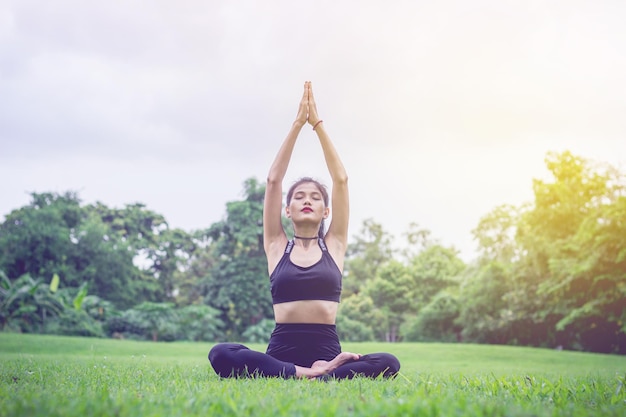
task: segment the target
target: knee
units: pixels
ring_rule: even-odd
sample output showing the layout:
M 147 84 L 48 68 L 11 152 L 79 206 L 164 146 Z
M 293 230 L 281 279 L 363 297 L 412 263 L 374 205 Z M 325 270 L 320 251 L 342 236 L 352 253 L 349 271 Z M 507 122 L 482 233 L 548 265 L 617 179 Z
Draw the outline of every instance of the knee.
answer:
M 400 368 L 400 363 L 396 356 L 388 353 L 379 353 L 376 354 L 380 367 L 383 377 L 393 377 L 399 372 Z
M 215 371 L 221 376 L 228 376 L 232 371 L 234 364 L 234 354 L 241 349 L 246 349 L 246 347 L 242 345 L 229 343 L 221 343 L 212 347 L 208 354 L 208 358 Z
M 208 354 L 208 358 L 210 362 L 213 362 L 216 358 L 221 356 L 225 348 L 224 343 L 219 343 L 221 344 L 214 345 L 211 349 Z
M 231 356 L 235 352 L 247 348 L 244 346 L 239 344 L 229 343 L 219 343 L 211 348 L 208 355 L 208 360 L 212 363 L 215 361 L 220 361 Z

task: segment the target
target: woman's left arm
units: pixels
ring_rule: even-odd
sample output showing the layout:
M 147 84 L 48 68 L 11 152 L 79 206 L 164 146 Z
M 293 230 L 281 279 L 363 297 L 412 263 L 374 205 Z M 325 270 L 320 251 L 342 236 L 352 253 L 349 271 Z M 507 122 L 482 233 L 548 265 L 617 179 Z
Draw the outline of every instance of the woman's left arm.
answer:
M 347 247 L 349 215 L 349 203 L 348 180 L 347 173 L 333 144 L 318 114 L 310 83 L 309 84 L 309 110 L 308 121 L 313 127 L 319 139 L 327 166 L 332 180 L 332 220 L 326 235 L 327 244 L 331 246 L 335 246 L 335 253 L 344 255 Z

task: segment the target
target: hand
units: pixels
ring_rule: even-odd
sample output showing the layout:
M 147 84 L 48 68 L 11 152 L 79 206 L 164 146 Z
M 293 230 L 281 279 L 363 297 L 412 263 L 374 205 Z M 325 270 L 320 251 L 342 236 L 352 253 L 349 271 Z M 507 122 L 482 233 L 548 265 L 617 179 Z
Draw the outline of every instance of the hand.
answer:
M 309 104 L 309 91 L 310 91 L 308 87 L 307 82 L 305 82 L 303 95 L 299 105 L 298 113 L 297 114 L 295 123 L 301 127 L 305 125 L 307 121 L 308 116 Z
M 317 110 L 312 90 L 311 81 L 305 83 L 305 89 L 307 90 L 308 104 L 308 122 L 314 127 L 320 119 Z

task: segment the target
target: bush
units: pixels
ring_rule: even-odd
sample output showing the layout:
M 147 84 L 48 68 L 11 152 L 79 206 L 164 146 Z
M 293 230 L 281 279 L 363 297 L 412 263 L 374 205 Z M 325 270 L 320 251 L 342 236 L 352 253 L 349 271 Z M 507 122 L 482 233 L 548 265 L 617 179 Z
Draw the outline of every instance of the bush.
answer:
M 192 341 L 215 341 L 222 337 L 223 333 L 221 329 L 225 326 L 219 317 L 220 312 L 212 307 L 205 305 L 189 305 L 178 310 L 179 338 Z
M 123 335 L 124 338 L 135 339 L 146 339 L 148 334 L 148 325 L 135 310 L 128 310 L 117 316 L 109 317 L 106 321 L 104 328 L 108 336 L 112 337 L 115 335 Z
M 102 328 L 102 324 L 88 315 L 84 310 L 66 309 L 62 314 L 46 323 L 44 333 L 72 336 L 95 337 L 104 337 L 105 333 Z
M 452 295 L 442 290 L 423 309 L 421 309 L 417 316 L 405 322 L 401 329 L 401 333 L 406 341 L 425 341 L 456 342 L 461 331 L 461 327 L 455 322 L 459 315 L 459 304 L 457 299 Z
M 361 322 L 340 315 L 337 318 L 337 330 L 340 340 L 340 341 L 353 342 L 374 341 L 374 332 L 372 328 Z
M 242 334 L 243 339 L 244 342 L 253 343 L 267 343 L 275 326 L 274 320 L 268 319 L 263 319 L 258 323 L 248 327 Z

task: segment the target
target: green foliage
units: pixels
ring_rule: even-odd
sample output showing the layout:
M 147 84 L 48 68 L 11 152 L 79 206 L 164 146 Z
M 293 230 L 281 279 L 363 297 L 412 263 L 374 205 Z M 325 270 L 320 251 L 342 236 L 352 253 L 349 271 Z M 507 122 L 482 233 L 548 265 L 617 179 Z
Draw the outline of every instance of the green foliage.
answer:
M 483 218 L 474 233 L 479 243 L 482 256 L 476 276 L 465 283 L 461 293 L 463 306 L 459 323 L 464 326 L 463 335 L 470 340 L 543 346 L 558 346 L 602 352 L 626 352 L 626 334 L 625 330 L 626 306 L 623 302 L 626 282 L 624 255 L 626 251 L 625 203 L 626 185 L 623 174 L 607 164 L 597 164 L 567 152 L 547 154 L 546 165 L 552 176 L 550 180 L 533 181 L 534 202 L 517 208 L 502 206 Z
M 458 298 L 451 294 L 445 291 L 441 291 L 423 308 L 419 312 L 413 319 L 409 320 L 404 324 L 401 332 L 405 341 L 431 341 L 454 342 L 459 340 L 462 327 L 458 324 L 457 320 L 459 316 L 460 307 Z
M 244 342 L 251 343 L 268 343 L 272 332 L 275 326 L 274 320 L 270 319 L 263 319 L 258 323 L 254 325 L 250 326 L 243 332 L 242 336 Z
M 515 262 L 520 256 L 520 249 L 515 237 L 519 220 L 523 209 L 509 205 L 501 205 L 492 210 L 491 212 L 481 218 L 477 227 L 471 231 L 478 244 L 478 248 L 480 253 L 480 259 L 484 262 L 498 261 L 508 263 Z
M 12 283 L 3 272 L 0 276 L 2 283 L 0 286 L 0 320 L 1 330 L 8 329 L 21 332 L 38 331 L 45 324 L 47 319 L 60 314 L 63 310 L 63 304 L 46 286 L 42 285 L 42 281 L 33 279 L 28 275 L 23 275 Z
M 126 241 L 116 241 L 107 224 L 94 214 L 90 212 L 86 217 L 76 238 L 73 253 L 68 255 L 74 268 L 74 272 L 65 274 L 61 280 L 64 286 L 77 288 L 87 283 L 92 294 L 105 298 L 120 308 L 127 308 L 146 297 L 144 288 L 149 285 L 145 283 L 146 279 L 133 263 L 134 254 Z
M 269 318 L 273 315 L 267 272 L 267 263 L 263 246 L 263 232 L 262 217 L 264 189 L 255 179 L 250 179 L 245 182 L 244 193 L 244 200 L 227 203 L 227 214 L 225 220 L 212 225 L 208 233 L 214 242 L 211 248 L 215 262 L 205 279 L 206 292 L 204 297 L 205 303 L 221 311 L 223 320 L 229 332 L 226 336 L 231 339 L 238 339 L 248 326 L 255 324 L 264 318 Z
M 458 278 L 465 268 L 465 264 L 458 256 L 458 250 L 442 246 L 438 244 L 432 244 L 427 246 L 410 260 L 410 273 L 413 278 L 413 286 L 416 290 L 412 292 L 414 303 L 414 308 L 420 308 L 428 304 L 438 293 L 451 287 L 457 287 L 459 282 Z
M 619 258 L 620 251 L 624 250 L 624 225 L 626 182 L 622 173 L 607 165 L 594 165 L 589 161 L 566 152 L 560 154 L 549 154 L 545 161 L 554 178 L 552 182 L 534 181 L 535 205 L 522 216 L 518 233 L 519 238 L 526 250 L 525 279 L 530 279 L 527 288 L 533 291 L 542 304 L 540 312 L 542 318 L 551 322 L 554 330 L 560 333 L 563 344 L 569 347 L 580 347 L 585 350 L 626 352 L 626 334 L 623 330 L 622 319 L 626 314 L 621 288 L 626 281 L 626 262 Z
M 81 207 L 77 194 L 69 192 L 63 195 L 48 193 L 38 194 L 33 192 L 31 204 L 11 212 L 0 226 L 0 266 L 12 281 L 25 274 L 48 279 L 58 275 L 58 281 L 67 287 L 78 287 L 86 282 L 90 284 L 90 290 L 93 294 L 103 296 L 121 307 L 128 307 L 139 300 L 151 297 L 158 282 L 152 277 L 152 287 L 144 280 L 138 279 L 142 273 L 133 265 L 132 239 L 111 229 L 99 214 L 105 217 L 104 206 L 99 205 L 97 210 L 91 206 Z
M 343 296 L 348 297 L 353 294 L 357 294 L 362 291 L 369 281 L 375 277 L 379 268 L 388 261 L 392 259 L 392 247 L 391 249 L 392 238 L 387 232 L 383 230 L 382 226 L 371 219 L 364 220 L 359 235 L 353 237 L 354 242 L 349 244 L 346 256 L 343 283 Z
M 121 339 L 144 339 L 148 338 L 149 325 L 138 311 L 133 309 L 130 309 L 123 312 L 119 315 L 115 315 L 107 318 L 104 327 L 105 330 L 110 337 Z
M 86 295 L 82 300 L 81 307 L 88 315 L 94 319 L 104 323 L 108 317 L 114 315 L 119 313 L 115 308 L 112 303 L 97 296 L 91 295 Z
M 84 300 L 87 295 L 88 292 L 86 283 L 79 287 L 77 294 L 72 303 L 73 306 L 76 311 L 80 311 Z
M 143 324 L 141 326 L 150 332 L 153 341 L 159 341 L 159 334 L 167 333 L 170 338 L 174 337 L 175 329 L 171 327 L 171 323 L 177 320 L 177 314 L 172 303 L 162 303 L 144 302 L 132 308 L 134 309 L 139 322 Z
M 180 337 L 191 341 L 214 341 L 222 338 L 224 324 L 219 317 L 219 311 L 206 305 L 191 305 L 180 308 L 177 312 Z
M 83 310 L 71 309 L 66 309 L 58 316 L 46 323 L 44 333 L 71 336 L 96 337 L 104 337 L 105 335 L 101 322 L 97 321 Z
M 49 287 L 51 292 L 55 293 L 58 289 L 60 281 L 60 278 L 58 274 L 54 274 Z
M 575 236 L 571 239 L 568 250 L 562 252 L 556 257 L 550 260 L 551 279 L 541 284 L 538 289 L 541 294 L 562 300 L 562 317 L 555 326 L 557 330 L 577 335 L 576 340 L 585 350 L 626 353 L 626 309 L 623 304 L 626 297 L 626 223 L 626 197 L 618 196 L 614 201 L 603 205 L 592 212 L 580 226 Z
M 0 226 L 0 269 L 4 270 L 10 279 L 15 279 L 26 274 L 36 277 L 52 277 L 55 272 L 62 275 L 73 267 L 67 263 L 68 255 L 72 252 L 73 244 L 71 240 L 72 233 L 80 224 L 82 217 L 80 209 L 80 201 L 75 193 L 69 192 L 63 195 L 48 193 L 31 193 L 32 200 L 29 205 L 13 211 L 7 215 L 5 220 Z
M 506 343 L 508 338 L 507 331 L 507 320 L 513 314 L 505 296 L 512 290 L 510 264 L 493 261 L 483 265 L 472 271 L 466 276 L 460 288 L 459 295 L 459 317 L 457 321 L 462 328 L 462 334 L 463 340 L 481 343 Z
M 625 176 L 615 168 L 563 152 L 547 154 L 546 166 L 551 177 L 533 182 L 534 200 L 518 207 L 501 205 L 482 218 L 473 232 L 481 256 L 467 267 L 454 248 L 439 245 L 429 231 L 412 224 L 407 228 L 405 248 L 392 249 L 393 237 L 371 219 L 366 220 L 348 247 L 343 280 L 343 294 L 337 324 L 342 340 L 454 340 L 459 331 L 464 341 L 554 347 L 626 354 L 626 194 Z M 99 334 L 87 329 L 104 325 L 108 336 L 175 340 L 261 340 L 267 330 L 262 326 L 273 315 L 262 239 L 262 212 L 264 187 L 252 178 L 244 183 L 243 199 L 227 203 L 225 219 L 195 233 L 169 228 L 165 218 L 138 203 L 112 209 L 100 203 L 82 206 L 76 193 L 33 193 L 30 204 L 9 213 L 0 225 L 0 329 L 23 332 L 59 331 L 65 334 Z M 156 319 L 162 312 L 133 308 L 144 302 L 167 306 L 172 316 Z
M 350 318 L 344 315 L 339 315 L 336 322 L 337 332 L 340 340 L 346 342 L 366 342 L 375 340 L 375 336 L 372 327 L 367 324 L 363 321 Z
M 404 321 L 404 317 L 406 313 L 411 311 L 413 305 L 411 301 L 411 295 L 413 288 L 413 280 L 406 266 L 398 261 L 389 261 L 380 268 L 375 279 L 369 282 L 366 288 L 366 292 L 372 300 L 375 307 L 384 313 L 385 321 L 385 326 L 377 329 L 382 332 L 383 340 L 394 342 L 398 341 L 400 336 L 399 331 L 399 327 Z
M 337 330 L 341 340 L 352 341 L 366 341 L 375 340 L 374 334 L 374 329 L 378 329 L 383 328 L 386 324 L 386 318 L 384 313 L 376 307 L 371 297 L 364 292 L 352 295 L 346 298 L 342 298 L 339 308 L 337 320 Z

